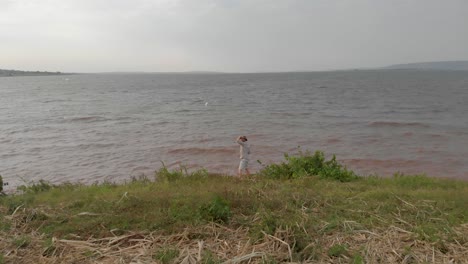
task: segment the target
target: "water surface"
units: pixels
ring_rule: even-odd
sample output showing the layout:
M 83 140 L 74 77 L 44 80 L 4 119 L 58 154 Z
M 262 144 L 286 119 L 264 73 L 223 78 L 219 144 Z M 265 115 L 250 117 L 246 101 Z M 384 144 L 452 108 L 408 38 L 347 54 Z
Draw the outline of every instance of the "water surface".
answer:
M 424 173 L 430 176 L 468 178 L 468 72 L 430 71 L 389 71 L 357 71 L 302 73 L 228 74 L 160 74 L 84 75 L 0 78 L 0 174 L 13 186 L 29 181 L 43 179 L 56 183 L 67 181 L 89 183 L 106 180 L 119 181 L 143 174 L 150 175 L 163 163 L 170 167 L 176 167 L 182 164 L 192 167 L 205 167 L 212 171 L 234 174 L 238 163 L 238 146 L 233 142 L 239 134 L 247 135 L 252 146 L 252 161 L 253 171 L 261 167 L 256 160 L 266 163 L 281 161 L 285 152 L 296 153 L 299 147 L 304 150 L 322 150 L 329 154 L 334 154 L 350 168 L 362 174 Z

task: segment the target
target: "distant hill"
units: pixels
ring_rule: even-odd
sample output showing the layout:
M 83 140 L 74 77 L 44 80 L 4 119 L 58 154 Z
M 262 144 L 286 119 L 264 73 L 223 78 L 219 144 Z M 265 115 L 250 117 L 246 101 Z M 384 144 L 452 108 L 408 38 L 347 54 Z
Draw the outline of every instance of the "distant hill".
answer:
M 21 76 L 39 76 L 58 75 L 65 75 L 70 73 L 55 72 L 39 71 L 26 71 L 10 70 L 6 70 L 0 69 L 0 77 L 4 77 Z
M 430 70 L 467 70 L 468 72 L 468 61 L 439 61 L 435 62 L 423 62 L 419 63 L 399 64 L 393 65 L 382 68 L 384 69 L 407 69 Z

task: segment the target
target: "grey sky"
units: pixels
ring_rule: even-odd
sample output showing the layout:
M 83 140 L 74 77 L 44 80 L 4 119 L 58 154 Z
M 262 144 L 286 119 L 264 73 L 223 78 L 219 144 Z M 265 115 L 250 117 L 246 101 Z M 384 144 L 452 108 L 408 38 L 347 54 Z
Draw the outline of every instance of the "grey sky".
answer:
M 87 72 L 116 71 L 181 71 L 204 70 L 236 72 L 314 70 L 384 66 L 389 64 L 440 60 L 468 60 L 468 0 L 199 0 L 0 0 L 0 68 L 9 69 Z

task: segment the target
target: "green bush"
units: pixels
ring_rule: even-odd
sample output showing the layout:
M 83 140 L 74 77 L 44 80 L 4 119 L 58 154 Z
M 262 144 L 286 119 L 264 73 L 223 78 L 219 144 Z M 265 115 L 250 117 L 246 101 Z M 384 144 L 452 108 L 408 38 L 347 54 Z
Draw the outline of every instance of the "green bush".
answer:
M 201 216 L 202 219 L 215 222 L 227 223 L 228 222 L 230 217 L 231 217 L 231 212 L 230 207 L 227 201 L 222 198 L 218 196 L 215 196 L 210 203 L 208 203 L 204 205 L 199 208 L 199 212 Z
M 337 161 L 334 154 L 331 159 L 327 161 L 323 152 L 321 151 L 316 151 L 313 155 L 308 151 L 304 152 L 301 152 L 296 156 L 285 154 L 285 161 L 279 164 L 272 164 L 264 167 L 259 173 L 259 174 L 269 178 L 280 179 L 294 179 L 309 176 L 318 176 L 321 178 L 326 178 L 346 182 L 357 179 L 359 177 L 352 171 L 347 169 Z

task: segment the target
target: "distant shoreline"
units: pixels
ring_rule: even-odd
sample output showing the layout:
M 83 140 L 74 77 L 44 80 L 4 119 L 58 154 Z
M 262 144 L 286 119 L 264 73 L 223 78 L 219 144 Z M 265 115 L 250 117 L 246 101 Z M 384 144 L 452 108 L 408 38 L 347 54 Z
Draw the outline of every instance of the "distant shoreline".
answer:
M 31 76 L 48 76 L 67 75 L 71 75 L 76 73 L 65 73 L 57 71 L 58 72 L 38 71 L 29 71 L 9 70 L 4 70 L 0 69 L 0 77 L 12 77 Z
M 268 74 L 291 73 L 305 73 L 328 72 L 345 72 L 368 71 L 449 71 L 447 72 L 456 71 L 468 71 L 468 60 L 460 60 L 458 61 L 445 61 L 423 62 L 401 64 L 397 64 L 381 67 L 373 67 L 363 68 L 361 67 L 353 68 L 314 70 L 304 70 L 268 71 L 237 72 L 221 71 L 185 71 L 175 72 L 167 71 L 169 72 L 162 71 L 158 72 L 148 71 L 121 71 L 99 72 L 92 72 L 66 73 L 58 71 L 54 72 L 48 71 L 32 71 L 10 70 L 0 69 L 0 77 L 34 76 L 45 76 L 94 74 L 114 75 L 127 74 L 173 74 L 196 75 L 212 75 L 235 74 Z

